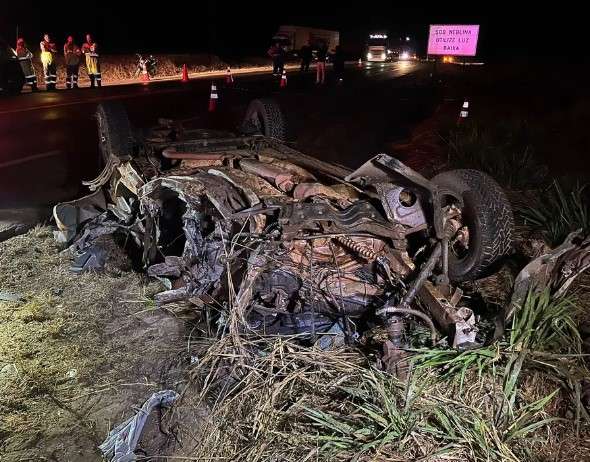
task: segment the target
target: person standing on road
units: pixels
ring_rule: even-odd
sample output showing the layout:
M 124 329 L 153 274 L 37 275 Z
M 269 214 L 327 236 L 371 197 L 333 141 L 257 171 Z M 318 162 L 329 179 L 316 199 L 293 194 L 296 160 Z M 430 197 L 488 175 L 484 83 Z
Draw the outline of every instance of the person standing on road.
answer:
M 98 46 L 90 34 L 86 34 L 86 41 L 82 47 L 82 52 L 85 56 L 86 68 L 91 84 L 91 89 L 96 86 L 101 87 L 101 74 L 99 57 L 98 50 Z
M 328 53 L 328 49 L 325 42 L 320 42 L 317 52 L 317 58 L 318 60 L 316 70 L 316 84 L 324 84 L 325 82 L 326 65 L 326 61 Z
M 273 75 L 278 76 L 282 75 L 284 68 L 284 57 L 285 53 L 283 49 L 278 42 L 277 42 L 269 49 L 267 53 L 273 61 Z
M 303 45 L 300 51 L 301 63 L 300 71 L 305 72 L 309 70 L 310 64 L 312 60 L 313 55 L 312 54 L 312 50 L 311 46 L 309 42 L 306 43 L 308 44 Z
M 52 42 L 49 34 L 45 34 L 42 41 L 40 42 L 41 58 L 44 74 L 44 79 L 46 86 L 46 90 L 51 91 L 56 89 L 57 79 L 57 67 L 55 57 L 57 50 L 55 43 Z
M 68 36 L 66 43 L 64 45 L 64 53 L 66 68 L 66 87 L 69 89 L 78 88 L 78 82 L 79 70 L 81 51 L 79 47 L 75 44 L 72 36 Z
M 32 60 L 33 56 L 32 52 L 28 49 L 23 38 L 18 38 L 16 46 L 16 53 L 25 78 L 26 83 L 30 86 L 32 91 L 37 91 L 37 79 L 36 72 Z
M 342 82 L 343 78 L 344 69 L 345 61 L 344 54 L 342 51 L 340 45 L 336 46 L 334 54 L 332 55 L 333 65 L 334 76 L 336 83 Z

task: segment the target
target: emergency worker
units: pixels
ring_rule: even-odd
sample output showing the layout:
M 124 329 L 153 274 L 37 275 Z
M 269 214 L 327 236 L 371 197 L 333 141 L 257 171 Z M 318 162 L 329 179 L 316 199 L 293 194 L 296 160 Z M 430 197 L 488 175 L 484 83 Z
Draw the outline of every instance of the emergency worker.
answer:
M 35 69 L 32 61 L 33 55 L 26 45 L 26 44 L 23 38 L 18 38 L 16 46 L 16 53 L 25 78 L 26 82 L 31 88 L 32 91 L 37 91 L 37 78 Z
M 41 56 L 41 60 L 43 67 L 45 84 L 48 91 L 56 90 L 57 80 L 57 68 L 55 56 L 57 52 L 57 49 L 55 43 L 51 41 L 49 34 L 45 34 L 42 41 L 40 42 Z
M 66 87 L 69 89 L 78 88 L 79 69 L 81 52 L 80 48 L 76 45 L 72 36 L 68 36 L 66 43 L 64 45 L 64 55 L 66 67 Z
M 101 76 L 100 63 L 97 44 L 92 38 L 91 34 L 86 34 L 86 41 L 82 47 L 82 52 L 85 56 L 86 68 L 91 84 L 91 89 L 96 86 L 101 87 Z

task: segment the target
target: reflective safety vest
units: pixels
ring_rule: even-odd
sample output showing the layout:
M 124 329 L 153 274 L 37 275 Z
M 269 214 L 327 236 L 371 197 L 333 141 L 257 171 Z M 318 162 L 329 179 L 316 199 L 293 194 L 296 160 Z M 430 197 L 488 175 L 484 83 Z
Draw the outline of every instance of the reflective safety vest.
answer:
M 99 58 L 98 49 L 96 42 L 91 43 L 85 42 L 82 47 L 82 52 L 84 53 L 86 62 L 86 67 L 89 74 L 93 74 L 97 75 L 100 74 Z
M 53 64 L 53 53 L 56 52 L 55 44 L 44 40 L 44 41 L 40 42 L 41 54 L 41 59 L 42 63 L 46 66 Z
M 24 46 L 17 46 L 16 51 L 17 56 L 26 79 L 29 81 L 36 80 L 36 76 L 34 67 L 32 63 L 33 53 Z

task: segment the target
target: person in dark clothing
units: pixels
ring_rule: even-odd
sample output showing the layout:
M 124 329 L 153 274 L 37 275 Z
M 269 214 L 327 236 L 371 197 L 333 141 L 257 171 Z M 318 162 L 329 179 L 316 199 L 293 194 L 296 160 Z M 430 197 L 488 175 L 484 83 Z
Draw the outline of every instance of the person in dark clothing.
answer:
M 326 43 L 320 41 L 317 51 L 317 56 L 316 79 L 316 84 L 325 84 L 325 78 L 326 60 L 328 53 L 328 49 Z
M 301 64 L 300 70 L 303 72 L 308 71 L 312 60 L 313 55 L 312 54 L 312 50 L 311 46 L 308 41 L 306 45 L 302 46 L 301 51 L 300 49 Z
M 268 51 L 267 54 L 272 58 L 273 62 L 273 75 L 281 75 L 284 69 L 285 51 L 279 43 L 275 43 Z
M 344 67 L 345 61 L 344 54 L 339 45 L 335 47 L 335 51 L 332 57 L 333 63 L 334 78 L 337 83 L 341 82 L 343 79 Z

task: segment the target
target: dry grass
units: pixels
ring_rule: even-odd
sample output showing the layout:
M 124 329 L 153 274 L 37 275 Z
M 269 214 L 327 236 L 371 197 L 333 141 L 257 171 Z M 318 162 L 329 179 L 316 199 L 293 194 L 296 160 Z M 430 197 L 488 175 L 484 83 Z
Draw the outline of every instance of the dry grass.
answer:
M 154 55 L 157 60 L 158 77 L 181 76 L 183 63 L 187 65 L 188 73 L 195 73 L 219 70 L 225 70 L 229 64 L 234 69 L 245 67 L 268 66 L 268 59 L 253 57 L 247 58 L 239 62 L 227 62 L 214 55 L 203 54 L 199 55 L 161 55 Z M 137 57 L 133 55 L 102 55 L 101 62 L 102 79 L 104 83 L 137 79 Z M 64 62 L 62 57 L 58 57 L 58 84 L 65 82 L 66 75 Z M 79 76 L 81 85 L 88 85 L 89 81 L 83 59 L 82 61 Z M 34 62 L 39 83 L 43 82 L 42 66 L 40 62 Z
M 42 227 L 0 244 L 0 290 L 21 295 L 21 301 L 0 303 L 0 459 L 4 461 L 31 460 L 45 460 L 53 455 L 58 460 L 83 461 L 100 460 L 95 447 L 105 435 L 110 425 L 129 413 L 132 407 L 140 404 L 150 391 L 159 389 L 157 362 L 164 356 L 168 361 L 168 367 L 178 350 L 169 351 L 174 336 L 162 327 L 167 321 L 161 319 L 154 332 L 144 325 L 157 314 L 149 300 L 156 287 L 146 286 L 139 275 L 131 273 L 74 275 L 68 270 L 70 258 L 57 252 L 50 228 Z M 159 340 L 158 329 L 163 331 L 164 340 Z
M 365 461 L 445 460 L 472 461 L 480 460 L 501 461 L 539 460 L 536 454 L 545 454 L 547 460 L 587 460 L 590 455 L 588 424 L 575 396 L 578 379 L 588 373 L 579 354 L 580 342 L 569 312 L 569 301 L 556 303 L 544 295 L 528 300 L 502 344 L 462 353 L 452 350 L 420 350 L 414 358 L 414 374 L 406 384 L 371 366 L 375 362 L 363 352 L 353 349 L 326 351 L 301 346 L 289 338 L 240 338 L 240 348 L 246 352 L 240 355 L 230 335 L 212 343 L 193 371 L 193 384 L 184 391 L 180 408 L 208 406 L 209 412 L 201 429 L 185 430 L 190 435 L 179 454 L 192 460 L 287 461 L 328 460 Z

